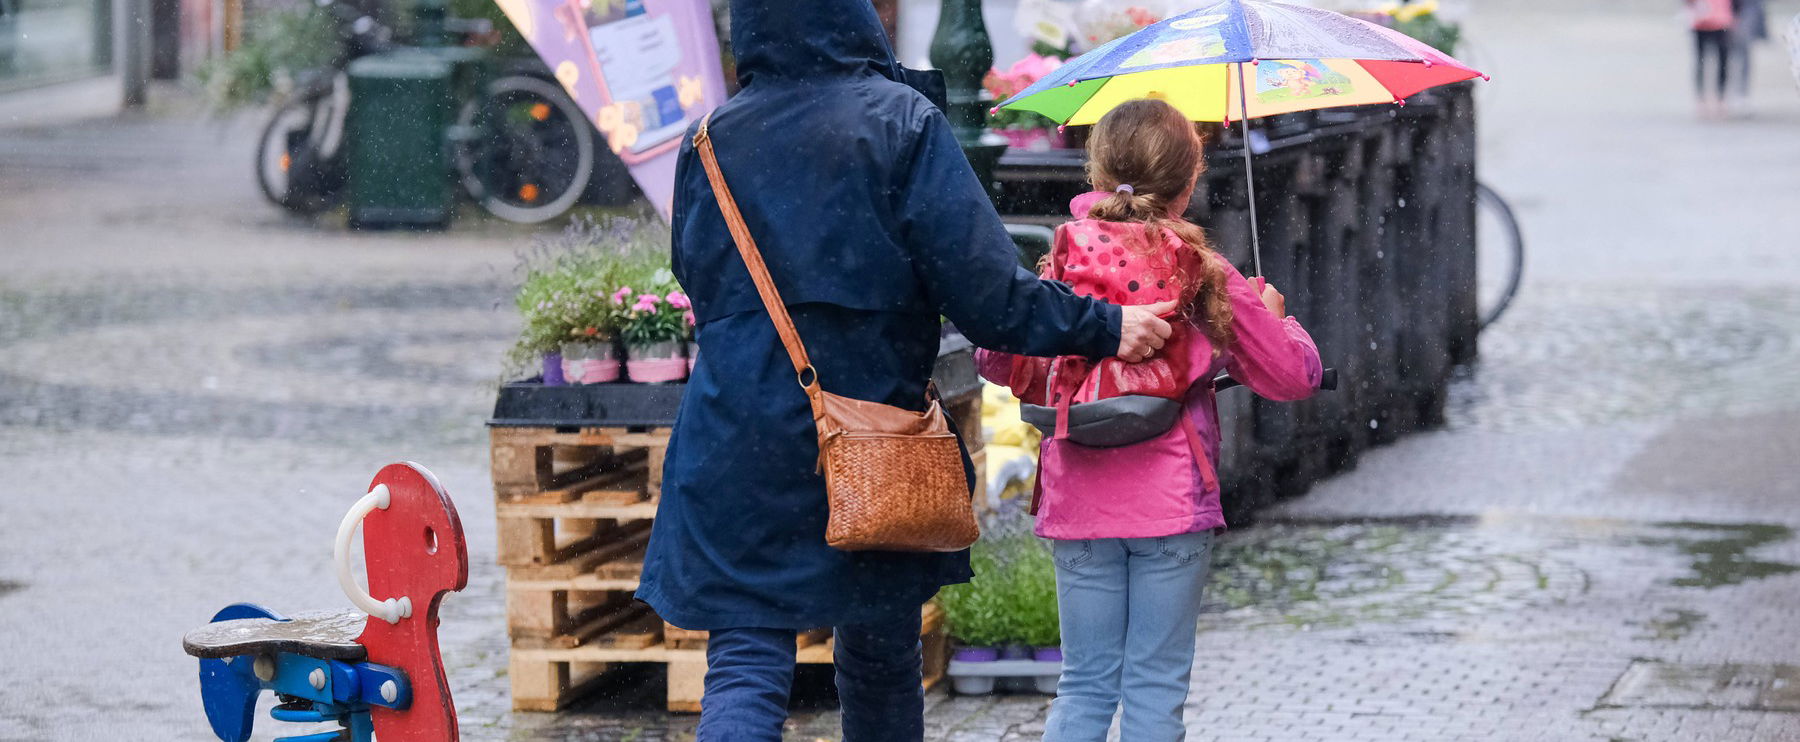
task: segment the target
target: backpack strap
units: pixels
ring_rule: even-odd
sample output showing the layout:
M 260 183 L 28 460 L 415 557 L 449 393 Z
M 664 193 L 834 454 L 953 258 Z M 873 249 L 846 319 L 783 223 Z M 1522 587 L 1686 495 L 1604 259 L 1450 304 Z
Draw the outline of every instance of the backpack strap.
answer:
M 1064 269 L 1067 254 L 1070 248 L 1070 238 L 1068 234 L 1068 223 L 1058 224 L 1055 229 L 1048 264 L 1045 269 L 1045 277 L 1059 281 L 1063 280 Z

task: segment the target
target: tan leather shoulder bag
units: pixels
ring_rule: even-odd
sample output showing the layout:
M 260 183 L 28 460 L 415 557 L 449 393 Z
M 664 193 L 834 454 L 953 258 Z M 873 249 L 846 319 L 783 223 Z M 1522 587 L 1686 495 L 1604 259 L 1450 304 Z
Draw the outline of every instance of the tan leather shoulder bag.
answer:
M 935 552 L 954 551 L 969 547 L 979 536 L 960 449 L 939 402 L 930 397 L 923 413 L 824 392 L 795 327 L 720 170 L 708 132 L 709 114 L 694 137 L 694 143 L 727 225 L 810 402 L 820 447 L 819 465 L 825 477 L 829 508 L 826 541 L 836 549 Z

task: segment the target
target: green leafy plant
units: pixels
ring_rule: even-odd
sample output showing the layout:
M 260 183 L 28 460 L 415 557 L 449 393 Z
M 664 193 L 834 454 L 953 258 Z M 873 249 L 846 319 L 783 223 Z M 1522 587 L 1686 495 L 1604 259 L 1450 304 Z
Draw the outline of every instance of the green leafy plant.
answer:
M 292 87 L 294 75 L 304 70 L 326 66 L 341 52 L 341 42 L 331 18 L 325 12 L 314 9 L 309 2 L 287 7 L 275 8 L 257 16 L 239 47 L 225 54 L 207 60 L 197 68 L 196 76 L 216 108 L 229 108 L 263 102 L 272 91 Z
M 1392 0 L 1375 9 L 1348 13 L 1351 16 L 1389 27 L 1447 54 L 1454 54 L 1456 46 L 1460 39 L 1461 25 L 1446 19 L 1438 13 L 1439 8 L 1437 0 Z
M 938 596 L 951 635 L 965 645 L 979 647 L 1014 645 L 1045 647 L 1060 645 L 1060 630 L 1057 610 L 1054 566 L 1047 545 L 1022 529 L 990 530 L 971 550 L 971 562 L 975 575 L 969 583 L 944 587 Z
M 1406 20 L 1396 19 L 1393 28 L 1447 54 L 1453 54 L 1460 38 L 1460 25 L 1447 22 L 1435 13 L 1426 12 L 1418 14 Z

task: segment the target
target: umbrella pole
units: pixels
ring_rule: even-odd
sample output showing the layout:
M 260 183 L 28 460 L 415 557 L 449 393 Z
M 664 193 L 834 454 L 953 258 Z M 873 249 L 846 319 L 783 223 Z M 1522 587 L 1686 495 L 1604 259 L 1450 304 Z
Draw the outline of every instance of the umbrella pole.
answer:
M 1255 199 L 1255 190 L 1251 160 L 1252 154 L 1250 146 L 1247 107 L 1247 90 L 1242 62 L 1236 64 L 1238 76 L 1240 99 L 1240 111 L 1241 139 L 1249 205 L 1250 229 L 1252 236 L 1254 273 L 1258 278 L 1263 275 L 1260 258 L 1260 244 L 1258 230 Z

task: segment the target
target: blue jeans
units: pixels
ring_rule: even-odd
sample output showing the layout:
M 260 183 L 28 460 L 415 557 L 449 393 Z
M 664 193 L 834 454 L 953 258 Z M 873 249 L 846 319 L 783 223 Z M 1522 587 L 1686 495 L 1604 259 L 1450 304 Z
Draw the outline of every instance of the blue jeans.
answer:
M 1210 566 L 1213 533 L 1207 531 L 1157 538 L 1054 541 L 1064 666 L 1047 721 L 1044 742 L 1104 742 L 1115 712 L 1122 707 L 1120 739 L 1132 742 L 1178 742 L 1184 739 L 1183 709 L 1188 694 L 1201 596 Z
M 888 622 L 835 627 L 834 661 L 845 742 L 920 742 L 923 738 L 923 691 L 921 681 L 920 615 L 916 607 Z M 711 631 L 707 646 L 708 668 L 696 742 L 781 742 L 795 665 L 796 631 L 789 629 L 742 628 Z

